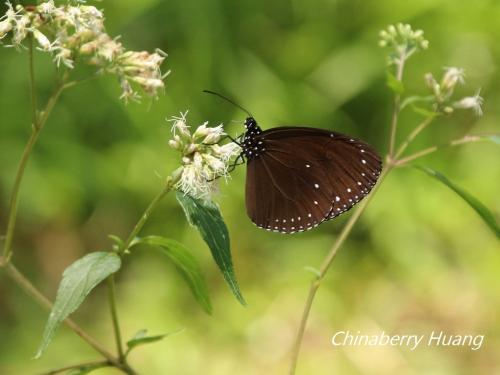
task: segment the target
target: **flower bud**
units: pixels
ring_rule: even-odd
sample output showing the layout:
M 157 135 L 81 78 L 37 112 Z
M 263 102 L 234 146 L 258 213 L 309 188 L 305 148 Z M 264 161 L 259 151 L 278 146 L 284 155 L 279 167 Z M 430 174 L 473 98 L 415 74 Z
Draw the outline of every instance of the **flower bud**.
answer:
M 449 114 L 453 113 L 454 110 L 453 107 L 449 106 L 446 106 L 443 110 L 443 111 L 445 114 Z
M 37 29 L 33 30 L 33 36 L 40 46 L 42 50 L 46 51 L 50 51 L 52 48 L 52 46 L 48 38 L 42 33 L 38 30 Z
M 453 107 L 459 109 L 472 109 L 478 117 L 482 115 L 482 105 L 484 101 L 484 99 L 480 96 L 478 92 L 475 96 L 471 96 L 462 98 L 460 101 L 453 103 Z
M 181 150 L 182 148 L 182 147 L 181 143 L 177 140 L 169 140 L 168 142 L 170 147 L 171 147 L 177 150 Z
M 3 39 L 8 32 L 12 30 L 12 25 L 9 19 L 7 19 L 5 20 L 0 22 L 0 39 Z
M 211 129 L 207 128 L 207 122 L 205 122 L 205 123 L 199 126 L 196 130 L 193 135 L 193 139 L 197 139 L 205 137 L 210 133 L 210 130 Z M 203 143 L 209 143 L 204 141 Z
M 464 78 L 465 74 L 463 69 L 454 67 L 447 67 L 445 73 L 441 82 L 441 87 L 444 92 L 451 93 L 456 85 L 457 83 L 464 84 Z
M 184 152 L 185 155 L 190 155 L 197 151 L 198 149 L 198 145 L 193 143 L 190 143 L 185 147 Z
M 433 73 L 428 73 L 424 76 L 426 83 L 427 86 L 438 101 L 442 101 L 441 87 L 440 86 L 435 79 L 432 74 Z

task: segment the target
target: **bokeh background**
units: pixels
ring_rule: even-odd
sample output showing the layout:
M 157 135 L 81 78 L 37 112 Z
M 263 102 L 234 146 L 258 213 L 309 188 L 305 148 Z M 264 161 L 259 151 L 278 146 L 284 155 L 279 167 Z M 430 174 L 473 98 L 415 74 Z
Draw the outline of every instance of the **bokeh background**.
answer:
M 172 71 L 166 82 L 166 92 L 158 101 L 124 105 L 118 100 L 119 88 L 113 77 L 104 77 L 66 92 L 52 115 L 33 154 L 22 189 L 14 261 L 44 293 L 53 298 L 63 269 L 87 252 L 111 247 L 107 234 L 126 235 L 168 174 L 179 163 L 177 154 L 167 146 L 170 128 L 164 119 L 188 109 L 191 124 L 224 122 L 232 135 L 241 133 L 244 113 L 200 91 L 209 88 L 225 93 L 252 111 L 263 128 L 287 124 L 306 124 L 352 134 L 372 143 L 382 154 L 386 151 L 392 97 L 385 84 L 385 52 L 377 46 L 378 30 L 402 20 L 424 30 L 431 48 L 411 59 L 404 77 L 408 93 L 426 94 L 423 76 L 429 70 L 439 77 L 446 65 L 466 68 L 468 84 L 458 89 L 457 97 L 473 94 L 479 87 L 486 100 L 481 119 L 466 111 L 439 120 L 420 137 L 411 150 L 459 137 L 466 132 L 497 132 L 500 119 L 500 2 L 492 0 L 465 2 L 446 0 L 391 1 L 387 0 L 205 0 L 121 0 L 96 3 L 106 11 L 108 33 L 121 36 L 126 47 L 138 50 L 160 48 L 170 54 L 164 66 Z M 444 186 L 416 170 L 401 169 L 388 178 L 337 257 L 314 302 L 297 374 L 468 374 L 500 374 L 500 249 L 496 238 L 470 207 Z M 153 345 L 141 347 L 132 354 L 129 362 L 144 374 L 286 374 L 288 353 L 300 317 L 311 276 L 303 267 L 319 265 L 350 214 L 299 235 L 287 236 L 258 230 L 246 217 L 244 205 L 245 168 L 239 168 L 217 198 L 231 235 L 234 264 L 248 307 L 241 307 L 228 290 L 199 234 L 188 226 L 173 196 L 167 197 L 142 233 L 169 236 L 186 244 L 198 258 L 209 283 L 214 310 L 212 317 L 203 313 L 169 261 L 143 249 L 128 257 L 118 277 L 118 306 L 125 339 L 144 327 L 156 335 L 184 328 L 182 332 Z M 31 374 L 99 357 L 69 329 L 62 327 L 43 358 L 32 360 L 48 315 L 0 272 L 0 374 Z M 0 52 L 0 225 L 5 230 L 7 204 L 17 164 L 30 129 L 27 53 L 4 48 Z M 437 169 L 478 197 L 499 216 L 499 147 L 491 142 L 444 150 L 419 162 Z M 415 334 L 441 330 L 453 334 L 481 334 L 487 336 L 481 349 L 420 346 L 416 351 L 397 347 L 333 348 L 329 342 L 334 331 L 349 330 L 367 333 Z M 109 348 L 114 348 L 105 288 L 97 288 L 73 317 Z M 54 69 L 48 56 L 36 53 L 38 91 L 46 99 L 54 83 Z M 420 118 L 409 110 L 401 117 L 400 136 L 408 132 Z M 95 374 L 116 374 L 116 370 L 98 370 Z

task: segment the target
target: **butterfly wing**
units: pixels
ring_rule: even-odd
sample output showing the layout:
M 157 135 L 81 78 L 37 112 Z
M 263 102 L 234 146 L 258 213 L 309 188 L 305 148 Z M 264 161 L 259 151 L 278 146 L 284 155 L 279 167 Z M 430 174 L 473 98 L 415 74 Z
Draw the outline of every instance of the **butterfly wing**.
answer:
M 249 160 L 247 168 L 246 199 L 247 212 L 252 221 L 259 227 L 284 233 L 291 233 L 311 229 L 325 220 L 331 219 L 350 208 L 371 190 L 377 179 L 381 169 L 381 160 L 375 151 L 365 143 L 341 134 L 320 129 L 296 127 L 281 127 L 264 131 L 255 138 L 263 143 L 264 150 L 259 156 Z

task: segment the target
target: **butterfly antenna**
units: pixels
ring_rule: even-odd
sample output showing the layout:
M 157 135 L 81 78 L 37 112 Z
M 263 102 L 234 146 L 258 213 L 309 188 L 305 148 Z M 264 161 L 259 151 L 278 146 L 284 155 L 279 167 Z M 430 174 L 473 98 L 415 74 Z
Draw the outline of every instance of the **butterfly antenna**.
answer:
M 253 115 L 247 110 L 243 107 L 232 100 L 226 97 L 219 93 L 209 90 L 203 90 L 203 92 L 217 96 L 230 103 L 242 110 L 246 113 L 251 117 L 253 117 Z

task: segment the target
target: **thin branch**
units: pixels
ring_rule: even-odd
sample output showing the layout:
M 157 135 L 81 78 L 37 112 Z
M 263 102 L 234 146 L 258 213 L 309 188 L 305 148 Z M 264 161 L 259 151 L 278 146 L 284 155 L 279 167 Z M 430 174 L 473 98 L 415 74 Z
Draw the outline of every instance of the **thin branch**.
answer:
M 486 140 L 484 135 L 465 135 L 464 137 L 451 141 L 443 145 L 436 145 L 422 150 L 408 156 L 399 160 L 395 161 L 395 165 L 399 167 L 404 165 L 414 160 L 427 155 L 435 152 L 442 149 L 454 146 Z
M 55 375 L 71 370 L 75 369 L 75 370 L 83 368 L 96 368 L 114 366 L 108 361 L 94 361 L 92 362 L 88 362 L 67 366 L 63 367 L 45 372 L 40 374 L 41 375 Z
M 389 153 L 389 158 L 393 159 L 392 158 L 394 153 L 394 148 L 396 137 L 396 131 L 400 109 L 401 99 L 401 94 L 396 94 L 394 101 L 394 107 L 392 117 L 390 130 Z M 403 77 L 404 66 L 406 58 L 403 52 L 400 57 L 399 62 L 397 66 L 396 79 L 401 82 Z
M 301 346 L 310 311 L 317 291 L 323 279 L 327 273 L 338 251 L 343 244 L 357 222 L 368 205 L 372 198 L 387 175 L 391 170 L 393 166 L 389 165 L 383 171 L 376 185 L 370 195 L 363 200 L 343 228 L 332 247 L 323 261 L 318 274 L 312 281 L 302 315 L 301 319 L 292 350 L 291 363 L 289 373 L 291 375 L 295 374 L 296 369 Z
M 32 131 L 24 150 L 16 174 L 9 206 L 9 213 L 3 253 L 3 262 L 8 262 L 12 254 L 12 244 L 16 223 L 20 190 L 27 164 L 34 146 L 47 120 L 62 92 L 67 88 L 72 86 L 72 83 L 65 84 L 64 82 L 57 86 L 49 100 L 43 112 L 38 116 L 36 108 L 33 107 L 33 118 Z M 32 90 L 32 98 L 33 106 L 36 105 L 36 95 L 34 92 L 34 73 L 30 74 L 30 79 Z
M 422 121 L 409 135 L 406 139 L 401 145 L 398 149 L 394 157 L 394 159 L 396 159 L 405 151 L 408 146 L 417 136 L 419 134 L 432 122 L 435 116 L 429 116 Z
M 50 311 L 53 306 L 52 302 L 39 291 L 11 262 L 4 264 L 4 267 L 6 273 L 12 280 L 41 306 Z M 72 320 L 68 318 L 63 322 L 100 354 L 107 359 L 114 365 L 120 368 L 122 366 L 115 357 L 105 349 L 93 338 L 88 334 Z
M 37 110 L 38 110 L 36 90 L 35 71 L 34 67 L 33 46 L 33 35 L 31 32 L 28 39 L 29 40 L 28 49 L 29 62 L 30 92 L 31 100 L 32 122 L 32 126 L 36 128 L 38 127 Z
M 107 280 L 108 282 L 108 298 L 113 325 L 114 332 L 117 349 L 119 361 L 123 363 L 125 358 L 124 354 L 121 334 L 118 317 L 117 309 L 116 305 L 116 301 L 115 282 L 114 275 L 110 275 Z
M 158 195 L 153 199 L 140 218 L 127 238 L 121 250 L 122 252 L 128 250 L 133 241 L 145 224 L 152 213 L 165 195 L 171 191 L 173 186 L 172 180 L 170 177 L 167 181 L 166 185 Z

